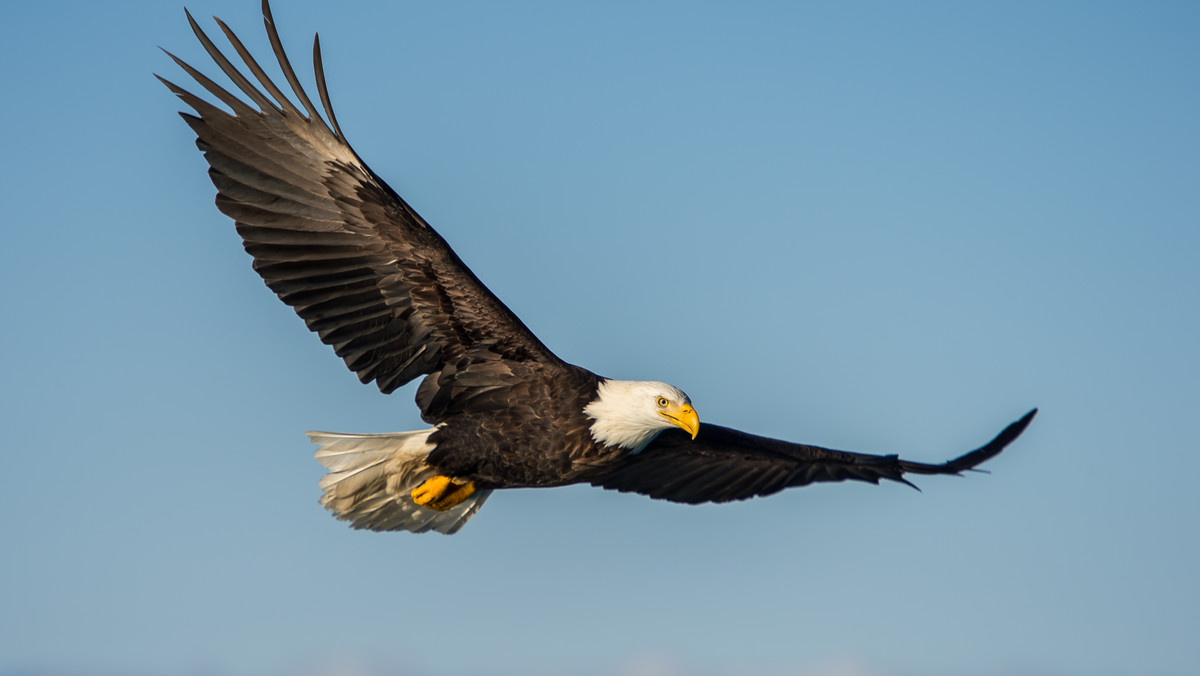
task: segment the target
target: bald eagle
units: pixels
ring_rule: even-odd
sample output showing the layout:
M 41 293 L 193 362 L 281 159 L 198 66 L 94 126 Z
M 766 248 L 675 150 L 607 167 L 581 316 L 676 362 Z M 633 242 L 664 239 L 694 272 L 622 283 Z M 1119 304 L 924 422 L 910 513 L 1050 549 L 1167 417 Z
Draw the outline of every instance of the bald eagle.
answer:
M 173 54 L 166 53 L 226 110 L 167 80 L 158 78 L 195 113 L 182 113 L 210 167 L 218 210 L 233 219 L 256 272 L 365 383 L 374 382 L 385 395 L 422 376 L 415 400 L 429 429 L 387 434 L 338 434 L 310 431 L 318 459 L 330 472 L 321 480 L 322 505 L 357 529 L 458 532 L 495 489 L 561 486 L 580 482 L 682 503 L 725 502 L 772 494 L 789 487 L 843 480 L 908 482 L 904 474 L 958 474 L 994 457 L 1022 433 L 1037 411 L 1031 411 L 981 448 L 941 464 L 914 463 L 895 456 L 853 453 L 771 439 L 701 422 L 690 398 L 678 388 L 660 382 L 611 380 L 559 359 L 468 269 L 442 237 L 360 159 L 341 131 L 327 92 L 318 39 L 314 41 L 313 64 L 323 116 L 302 87 L 282 47 L 267 0 L 261 7 L 274 56 L 300 108 L 273 82 L 224 22 L 216 21 L 250 76 L 224 56 L 188 13 L 188 22 L 202 46 L 245 98 L 231 93 Z

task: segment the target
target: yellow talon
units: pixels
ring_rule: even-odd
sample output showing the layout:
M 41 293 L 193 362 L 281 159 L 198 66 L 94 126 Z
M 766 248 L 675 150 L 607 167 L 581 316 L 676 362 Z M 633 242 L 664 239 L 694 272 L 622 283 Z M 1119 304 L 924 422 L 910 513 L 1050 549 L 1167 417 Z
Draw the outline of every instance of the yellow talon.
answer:
M 411 497 L 416 504 L 439 511 L 445 511 L 454 507 L 470 497 L 476 490 L 473 481 L 459 483 L 446 476 L 438 475 L 427 480 L 411 491 Z
M 449 477 L 438 475 L 429 479 L 411 491 L 411 495 L 414 501 L 420 505 L 425 506 L 432 502 L 445 493 L 452 481 Z

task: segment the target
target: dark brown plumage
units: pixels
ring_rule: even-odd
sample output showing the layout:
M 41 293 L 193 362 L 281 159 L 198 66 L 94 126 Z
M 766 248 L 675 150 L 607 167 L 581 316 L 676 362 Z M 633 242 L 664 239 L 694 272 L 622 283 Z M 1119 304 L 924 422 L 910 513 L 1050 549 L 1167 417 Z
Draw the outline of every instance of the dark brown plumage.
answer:
M 643 493 L 657 498 L 686 503 L 723 502 L 773 494 L 786 488 L 804 486 L 812 483 L 856 480 L 877 484 L 883 478 L 915 487 L 903 474 L 957 474 L 973 468 L 998 454 L 1021 434 L 1036 414 L 1036 409 L 1008 426 L 995 438 L 981 448 L 941 464 L 923 464 L 899 459 L 897 455 L 874 455 L 839 451 L 762 437 L 715 425 L 703 424 L 695 441 L 676 431 L 663 432 L 647 449 L 592 481 L 594 485 L 622 491 Z
M 388 435 L 311 434 L 322 448 L 317 457 L 333 471 L 323 482 L 325 505 L 358 528 L 456 531 L 493 488 L 549 486 L 580 482 L 687 503 L 743 499 L 817 481 L 903 479 L 904 473 L 957 474 L 993 457 L 1024 430 L 1035 413 L 1031 412 L 983 448 L 941 465 L 915 463 L 888 456 L 854 454 L 768 439 L 713 425 L 701 425 L 694 440 L 674 430 L 627 444 L 617 440 L 640 429 L 606 432 L 596 423 L 622 400 L 593 409 L 607 380 L 558 359 L 467 268 L 439 234 L 365 164 L 346 141 L 330 105 L 317 40 L 312 54 L 323 117 L 301 86 L 279 40 L 269 6 L 263 1 L 264 22 L 276 59 L 299 107 L 280 91 L 224 22 L 217 22 L 254 82 L 222 54 L 189 14 L 187 18 L 203 47 L 246 99 L 230 93 L 172 54 L 171 58 L 230 113 L 170 82 L 162 81 L 196 113 L 182 113 L 209 165 L 219 210 L 234 220 L 254 267 L 268 285 L 366 383 L 373 381 L 386 394 L 423 375 L 415 396 L 423 418 L 437 429 Z M 655 394 L 667 422 L 652 416 L 653 423 L 690 429 L 695 416 L 685 395 L 664 385 L 674 393 Z

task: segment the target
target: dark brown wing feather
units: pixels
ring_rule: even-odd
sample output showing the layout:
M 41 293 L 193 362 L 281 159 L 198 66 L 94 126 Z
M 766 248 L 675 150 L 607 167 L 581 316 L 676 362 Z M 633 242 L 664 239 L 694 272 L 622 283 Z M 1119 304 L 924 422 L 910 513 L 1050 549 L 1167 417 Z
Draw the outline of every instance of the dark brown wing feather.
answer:
M 502 387 L 509 372 L 503 362 L 539 362 L 548 367 L 562 364 L 470 271 L 444 241 L 408 204 L 370 170 L 345 140 L 329 103 L 318 42 L 314 42 L 314 66 L 319 96 L 328 124 L 303 89 L 282 47 L 268 5 L 263 1 L 264 23 L 279 66 L 304 111 L 299 110 L 272 81 L 228 27 L 217 21 L 257 85 L 226 58 L 188 14 L 189 23 L 208 53 L 250 103 L 224 89 L 180 59 L 169 55 L 206 91 L 230 109 L 231 114 L 169 81 L 162 81 L 197 114 L 180 113 L 198 136 L 197 144 L 208 161 L 220 211 L 234 219 L 258 274 L 364 382 L 374 381 L 385 394 L 423 374 L 435 373 L 419 396 L 425 418 L 435 420 L 459 398 L 477 393 L 475 388 Z
M 724 502 L 771 494 L 787 488 L 818 482 L 854 480 L 876 483 L 885 479 L 913 485 L 903 477 L 907 474 L 957 474 L 973 468 L 998 454 L 1021 434 L 1036 414 L 1036 408 L 1011 425 L 983 447 L 942 464 L 924 464 L 899 459 L 895 454 L 882 456 L 839 451 L 762 437 L 715 425 L 702 424 L 695 441 L 674 430 L 662 434 L 639 454 L 629 457 L 611 471 L 590 481 L 595 485 L 621 491 L 642 493 L 656 498 L 685 503 Z

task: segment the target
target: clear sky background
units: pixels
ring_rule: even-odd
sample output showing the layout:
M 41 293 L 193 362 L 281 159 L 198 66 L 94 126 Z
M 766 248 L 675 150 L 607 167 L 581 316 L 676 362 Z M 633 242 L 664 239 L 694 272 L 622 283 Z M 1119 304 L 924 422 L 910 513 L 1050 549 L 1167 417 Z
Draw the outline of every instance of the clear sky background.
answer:
M 320 30 L 339 121 L 365 160 L 438 228 L 479 276 L 563 358 L 613 377 L 668 380 L 689 392 L 704 420 L 807 443 L 939 461 L 978 446 L 1035 405 L 1043 411 L 1024 437 L 978 475 L 922 478 L 920 493 L 898 485 L 821 485 L 735 505 L 687 507 L 583 487 L 498 493 L 458 536 L 356 533 L 321 510 L 307 429 L 361 432 L 421 429 L 410 386 L 387 398 L 357 380 L 254 275 L 230 221 L 217 212 L 203 161 L 171 95 L 150 74 L 187 81 L 158 45 L 215 74 L 175 2 L 10 2 L 0 23 L 3 103 L 0 403 L 6 445 L 0 515 L 0 673 L 4 676 L 510 676 L 1093 676 L 1193 674 L 1200 661 L 1200 443 L 1200 8 L 1190 2 L 839 3 L 342 3 L 278 0 L 274 10 L 297 67 L 307 75 L 312 32 Z M 268 62 L 256 0 L 201 0 L 190 6 L 198 17 L 220 14 Z

